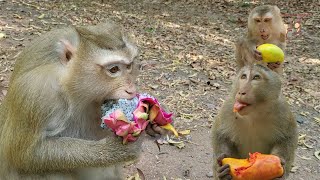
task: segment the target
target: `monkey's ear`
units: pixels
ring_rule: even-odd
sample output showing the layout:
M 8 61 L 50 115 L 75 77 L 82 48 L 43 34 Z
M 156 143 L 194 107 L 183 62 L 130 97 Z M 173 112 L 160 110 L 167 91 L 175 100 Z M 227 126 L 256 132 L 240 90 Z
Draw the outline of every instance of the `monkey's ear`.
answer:
M 278 14 L 280 14 L 280 9 L 276 6 L 274 6 L 274 11 Z
M 65 65 L 74 57 L 76 49 L 75 48 L 68 40 L 60 40 L 60 42 L 62 46 L 62 51 L 60 53 L 60 59 L 62 63 L 63 64 Z

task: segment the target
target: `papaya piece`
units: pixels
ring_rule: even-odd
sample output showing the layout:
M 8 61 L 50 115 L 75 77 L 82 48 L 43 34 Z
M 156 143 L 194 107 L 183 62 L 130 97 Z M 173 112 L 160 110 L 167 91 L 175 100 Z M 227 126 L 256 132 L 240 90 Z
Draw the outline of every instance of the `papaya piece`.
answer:
M 280 177 L 282 176 L 284 172 L 283 167 L 282 167 L 280 158 L 278 156 L 266 154 L 262 154 L 258 152 L 252 153 L 254 154 L 249 153 L 249 158 L 245 159 L 228 158 L 224 158 L 222 161 L 222 165 L 228 164 L 230 165 L 231 175 L 233 178 L 233 180 L 271 180 L 275 178 Z

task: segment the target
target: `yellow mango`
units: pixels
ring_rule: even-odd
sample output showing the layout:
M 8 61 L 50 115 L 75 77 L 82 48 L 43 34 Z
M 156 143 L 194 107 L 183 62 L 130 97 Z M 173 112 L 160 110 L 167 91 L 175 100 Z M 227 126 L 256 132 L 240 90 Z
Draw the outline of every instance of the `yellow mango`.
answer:
M 281 48 L 273 44 L 263 44 L 259 46 L 258 45 L 257 50 L 261 52 L 262 58 L 264 62 L 270 63 L 281 62 L 281 64 L 284 60 L 284 53 Z

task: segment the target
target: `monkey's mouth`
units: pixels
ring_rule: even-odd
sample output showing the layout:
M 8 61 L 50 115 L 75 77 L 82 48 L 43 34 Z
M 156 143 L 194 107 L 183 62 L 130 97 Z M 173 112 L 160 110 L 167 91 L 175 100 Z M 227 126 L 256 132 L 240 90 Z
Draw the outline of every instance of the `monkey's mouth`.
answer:
M 269 35 L 261 35 L 261 37 L 263 40 L 267 40 L 269 37 Z
M 251 104 L 246 103 L 236 100 L 236 101 L 233 107 L 233 112 L 239 112 L 240 111 L 244 108 L 250 105 Z

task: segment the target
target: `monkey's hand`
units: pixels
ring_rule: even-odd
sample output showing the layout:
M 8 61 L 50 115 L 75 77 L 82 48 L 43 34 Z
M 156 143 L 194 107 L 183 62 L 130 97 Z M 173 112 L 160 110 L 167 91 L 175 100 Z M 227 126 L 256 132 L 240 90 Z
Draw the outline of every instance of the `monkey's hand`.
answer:
M 121 161 L 121 162 L 130 161 L 134 160 L 138 158 L 141 152 L 144 133 L 142 133 L 135 142 L 128 142 L 127 144 L 123 144 L 122 141 L 121 137 L 117 137 L 113 136 L 114 137 L 108 137 L 105 139 L 99 140 L 102 141 L 106 144 L 105 145 L 106 153 L 107 153 L 104 158 L 106 158 L 106 160 L 118 162 Z
M 219 155 L 217 159 L 217 163 L 219 166 L 217 170 L 217 175 L 220 180 L 232 180 L 232 177 L 230 173 L 230 165 L 228 164 L 222 165 L 222 159 L 227 158 L 225 157 L 229 157 L 227 155 L 223 153 L 224 154 Z
M 168 134 L 168 130 L 166 130 L 162 128 L 156 124 L 153 124 L 149 123 L 146 129 L 146 133 L 151 136 L 154 137 L 155 137 Z
M 281 164 L 283 169 L 283 175 L 280 177 L 273 179 L 276 180 L 282 180 L 286 179 L 286 173 L 285 164 L 285 160 L 284 159 L 280 157 Z
M 273 70 L 280 67 L 281 65 L 281 63 L 280 62 L 277 62 L 273 63 L 268 63 L 267 67 L 268 66 L 271 70 Z
M 256 49 L 254 49 L 254 58 L 259 61 L 262 61 L 262 56 L 261 52 Z

